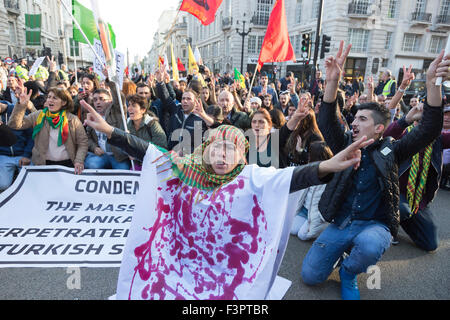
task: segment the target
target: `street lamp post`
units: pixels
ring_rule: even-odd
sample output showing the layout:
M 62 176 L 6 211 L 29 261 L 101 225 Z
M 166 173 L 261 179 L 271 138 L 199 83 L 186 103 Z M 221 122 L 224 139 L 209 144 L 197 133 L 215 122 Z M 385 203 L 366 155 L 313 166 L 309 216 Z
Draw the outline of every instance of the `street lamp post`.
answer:
M 242 21 L 243 23 L 243 28 L 241 33 L 237 27 L 236 31 L 242 38 L 242 43 L 241 60 L 241 73 L 243 74 L 244 57 L 244 53 L 245 37 L 249 35 L 252 29 L 250 27 L 246 33 L 245 28 L 246 21 Z

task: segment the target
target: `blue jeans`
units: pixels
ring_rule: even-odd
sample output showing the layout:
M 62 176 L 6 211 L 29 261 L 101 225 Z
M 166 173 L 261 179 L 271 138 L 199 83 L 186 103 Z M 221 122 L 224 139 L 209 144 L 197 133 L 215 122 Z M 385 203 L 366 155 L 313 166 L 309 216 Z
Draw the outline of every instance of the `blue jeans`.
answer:
M 0 155 L 0 192 L 2 192 L 9 188 L 13 182 L 14 176 L 16 170 L 20 169 L 19 163 L 20 161 L 23 157 L 22 156 L 18 157 L 9 157 L 11 156 Z
M 382 223 L 375 221 L 354 221 L 343 229 L 339 229 L 335 224 L 331 224 L 328 228 L 323 231 L 319 237 L 314 243 L 304 259 L 302 269 L 302 278 L 305 284 L 310 285 L 316 285 L 325 282 L 333 270 L 334 263 L 351 247 L 351 252 L 348 258 L 344 260 L 341 266 L 348 273 L 356 275 L 361 273 L 365 273 L 370 266 L 374 265 L 379 261 L 386 250 L 390 247 L 391 241 L 391 235 L 389 229 Z
M 113 155 L 105 154 L 101 156 L 98 156 L 93 153 L 89 152 L 86 158 L 85 163 L 85 169 L 103 169 L 126 170 L 130 170 L 130 161 L 126 160 L 122 162 L 118 162 Z
M 401 226 L 415 244 L 422 249 L 429 252 L 436 250 L 439 245 L 438 228 L 434 220 L 433 214 L 429 208 L 419 209 L 418 213 L 414 215 L 411 212 L 408 201 L 405 196 L 401 194 L 400 197 L 400 214 Z

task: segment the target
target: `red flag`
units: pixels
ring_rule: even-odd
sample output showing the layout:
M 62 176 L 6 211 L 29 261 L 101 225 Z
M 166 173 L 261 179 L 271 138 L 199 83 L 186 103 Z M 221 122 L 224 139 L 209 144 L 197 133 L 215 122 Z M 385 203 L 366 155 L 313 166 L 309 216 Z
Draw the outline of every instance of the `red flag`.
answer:
M 208 25 L 212 23 L 215 19 L 215 15 L 223 0 L 184 0 L 180 8 L 180 11 L 185 11 L 192 14 L 200 20 L 203 25 Z
M 180 59 L 179 57 L 177 62 L 178 66 L 178 70 L 181 72 L 185 72 L 186 70 L 181 60 Z
M 273 62 L 296 61 L 294 51 L 289 37 L 284 2 L 283 0 L 277 0 L 270 17 L 266 34 L 263 44 L 258 62 L 258 71 L 260 71 L 264 63 Z

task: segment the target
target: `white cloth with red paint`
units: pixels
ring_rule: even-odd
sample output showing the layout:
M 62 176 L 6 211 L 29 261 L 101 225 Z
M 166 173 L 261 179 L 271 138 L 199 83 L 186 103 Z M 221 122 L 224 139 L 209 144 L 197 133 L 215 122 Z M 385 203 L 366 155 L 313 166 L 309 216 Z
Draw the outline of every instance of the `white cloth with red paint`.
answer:
M 182 184 L 178 178 L 173 178 L 169 163 L 156 167 L 167 160 L 166 156 L 154 163 L 163 154 L 151 145 L 144 160 L 139 192 L 136 199 L 136 207 L 121 266 L 117 290 L 117 300 L 172 300 L 176 299 L 199 300 L 221 299 L 228 300 L 262 300 L 271 298 L 270 291 L 275 281 L 286 247 L 300 192 L 289 194 L 291 180 L 294 168 L 279 170 L 247 166 L 236 179 L 214 192 L 208 192 Z

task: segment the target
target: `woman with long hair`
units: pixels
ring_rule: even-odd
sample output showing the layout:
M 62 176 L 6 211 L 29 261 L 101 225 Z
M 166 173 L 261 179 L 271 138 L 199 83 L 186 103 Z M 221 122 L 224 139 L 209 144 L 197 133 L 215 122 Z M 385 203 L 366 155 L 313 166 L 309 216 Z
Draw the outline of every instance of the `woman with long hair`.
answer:
M 304 165 L 309 162 L 309 152 L 311 144 L 317 141 L 324 141 L 323 136 L 318 127 L 315 113 L 313 109 L 308 108 L 307 115 L 304 119 L 302 119 L 294 131 L 293 131 L 288 140 L 285 147 L 285 152 L 287 156 L 288 166 L 295 166 Z

